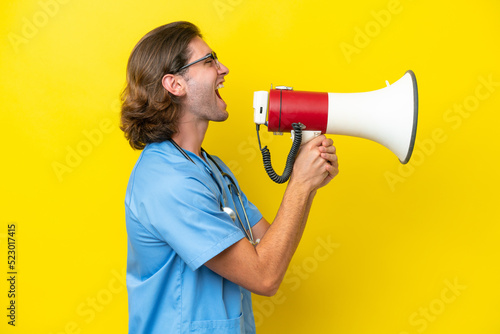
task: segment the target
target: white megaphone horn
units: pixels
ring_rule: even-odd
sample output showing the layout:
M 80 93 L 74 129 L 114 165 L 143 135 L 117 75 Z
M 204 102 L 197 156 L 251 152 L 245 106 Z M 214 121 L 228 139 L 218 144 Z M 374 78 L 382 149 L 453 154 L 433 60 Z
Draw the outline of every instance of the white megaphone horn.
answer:
M 357 93 L 327 93 L 295 91 L 288 87 L 281 86 L 271 90 L 254 92 L 254 119 L 258 130 L 260 125 L 267 125 L 269 131 L 277 133 L 292 132 L 296 139 L 299 132 L 300 141 L 309 141 L 314 135 L 325 134 L 335 134 L 352 136 L 368 139 L 379 143 L 391 150 L 399 159 L 401 163 L 406 164 L 410 159 L 415 142 L 418 116 L 418 92 L 415 74 L 410 70 L 400 79 L 391 85 L 374 91 Z M 288 179 L 292 166 L 286 166 L 283 176 L 278 176 L 271 167 L 269 150 L 265 146 L 262 150 L 266 171 L 275 182 L 282 183 Z M 292 165 L 300 143 L 295 139 L 287 163 Z

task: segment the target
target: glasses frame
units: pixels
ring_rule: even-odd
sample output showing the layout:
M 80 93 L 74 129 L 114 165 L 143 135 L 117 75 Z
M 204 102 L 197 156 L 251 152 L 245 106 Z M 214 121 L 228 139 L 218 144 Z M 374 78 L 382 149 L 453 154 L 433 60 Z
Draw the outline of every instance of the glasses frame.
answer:
M 185 65 L 178 69 L 175 73 L 177 73 L 191 66 L 209 58 L 212 58 L 214 61 L 218 70 L 220 67 L 218 59 L 216 54 L 213 50 L 212 52 L 208 54 L 203 57 Z

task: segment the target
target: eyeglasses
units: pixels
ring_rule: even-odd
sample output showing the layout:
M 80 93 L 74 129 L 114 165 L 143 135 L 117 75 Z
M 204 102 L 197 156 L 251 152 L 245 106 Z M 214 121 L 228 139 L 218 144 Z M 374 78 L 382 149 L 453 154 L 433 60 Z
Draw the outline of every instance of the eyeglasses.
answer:
M 190 66 L 200 62 L 209 58 L 212 58 L 214 61 L 217 68 L 218 69 L 220 69 L 220 65 L 216 54 L 213 50 L 212 52 L 203 57 L 188 64 L 183 66 L 178 70 L 174 73 L 177 73 L 186 68 Z

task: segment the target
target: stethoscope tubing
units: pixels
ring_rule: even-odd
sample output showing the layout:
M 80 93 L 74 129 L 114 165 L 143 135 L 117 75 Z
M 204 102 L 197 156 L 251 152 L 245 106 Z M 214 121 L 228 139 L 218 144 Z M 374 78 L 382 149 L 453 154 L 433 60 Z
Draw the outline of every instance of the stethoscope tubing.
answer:
M 231 182 L 227 186 L 231 195 L 233 203 L 235 210 L 236 216 L 240 224 L 248 239 L 253 245 L 257 244 L 259 240 L 257 242 L 255 241 L 246 210 L 242 201 L 240 193 L 236 184 L 231 176 L 223 171 L 213 157 L 209 154 L 202 148 L 202 150 L 206 155 L 209 160 L 214 164 L 219 172 L 222 179 L 222 186 L 219 182 L 219 177 L 216 175 L 213 177 L 217 184 L 220 186 L 224 203 L 224 207 L 223 207 L 221 202 L 221 210 L 225 212 L 224 208 L 231 208 L 228 205 L 228 200 L 223 187 L 224 183 L 225 176 Z M 248 229 L 244 225 L 242 220 L 240 216 L 235 201 L 234 203 L 233 193 L 237 195 L 240 205 L 243 210 L 244 215 Z M 186 159 L 190 161 L 196 165 L 195 161 L 191 159 L 187 153 L 172 139 L 169 140 L 174 146 Z M 234 187 L 234 192 L 232 190 Z

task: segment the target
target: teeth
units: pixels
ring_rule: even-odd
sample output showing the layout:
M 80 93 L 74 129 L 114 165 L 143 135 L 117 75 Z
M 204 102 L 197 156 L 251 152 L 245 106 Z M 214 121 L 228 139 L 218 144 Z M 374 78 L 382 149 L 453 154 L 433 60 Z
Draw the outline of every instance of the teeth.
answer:
M 222 83 L 220 84 L 215 88 L 217 89 L 224 88 L 224 86 Z

